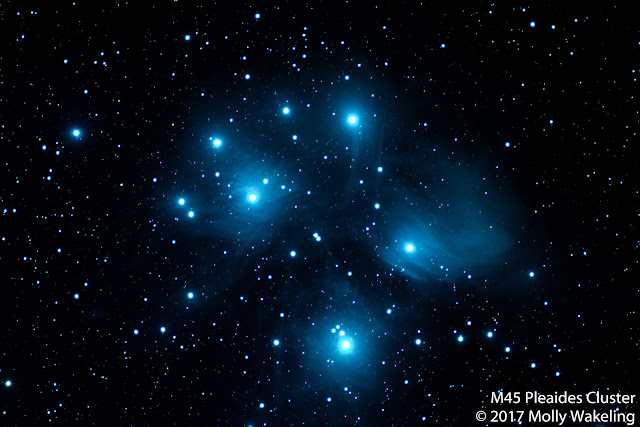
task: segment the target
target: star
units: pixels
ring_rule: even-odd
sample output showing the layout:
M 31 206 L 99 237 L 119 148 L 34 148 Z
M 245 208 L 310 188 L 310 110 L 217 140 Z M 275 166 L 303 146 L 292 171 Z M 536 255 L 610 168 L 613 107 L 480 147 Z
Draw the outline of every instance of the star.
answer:
M 416 248 L 415 247 L 412 243 L 407 243 L 405 246 L 405 250 L 407 253 L 411 253 L 415 252 Z
M 422 344 L 422 340 L 419 338 L 418 337 L 415 341 L 416 346 L 417 345 L 421 345 Z
M 194 211 L 189 211 L 188 213 L 188 217 L 190 218 L 194 218 L 195 216 L 195 215 Z
M 355 126 L 358 122 L 358 118 L 356 115 L 352 114 L 350 115 L 349 115 L 347 119 L 347 123 L 351 126 Z
M 77 138 L 79 137 L 81 133 L 79 129 L 75 129 L 72 131 L 72 135 Z
M 296 257 L 297 254 L 296 251 L 292 250 L 290 253 L 290 255 L 292 258 Z
M 285 107 L 282 109 L 282 113 L 285 115 L 289 115 L 291 111 L 289 107 Z
M 166 331 L 166 329 L 163 325 L 160 329 L 161 334 L 162 333 L 165 333 Z
M 5 382 L 5 386 L 7 387 L 11 387 L 12 385 L 12 381 L 10 380 L 6 380 Z
M 273 341 L 273 345 L 277 347 L 278 346 L 280 345 L 280 341 L 278 339 L 274 339 Z
M 194 298 L 194 294 L 193 292 L 189 292 L 187 295 L 187 296 L 189 299 L 193 299 Z
M 185 35 L 184 37 L 186 41 L 189 41 L 191 38 L 191 36 L 189 35 Z
M 493 336 L 493 332 L 489 331 L 488 333 L 487 331 L 487 336 L 488 338 L 492 338 Z
M 209 139 L 213 141 L 213 145 L 215 148 L 219 148 L 222 144 L 222 140 L 219 138 L 214 138 L 216 139 L 211 138 Z
M 247 199 L 251 204 L 256 203 L 258 199 L 258 195 L 255 193 L 249 193 L 247 197 Z
M 339 347 L 343 352 L 347 352 L 351 350 L 352 348 L 352 343 L 350 339 L 342 339 L 339 343 Z

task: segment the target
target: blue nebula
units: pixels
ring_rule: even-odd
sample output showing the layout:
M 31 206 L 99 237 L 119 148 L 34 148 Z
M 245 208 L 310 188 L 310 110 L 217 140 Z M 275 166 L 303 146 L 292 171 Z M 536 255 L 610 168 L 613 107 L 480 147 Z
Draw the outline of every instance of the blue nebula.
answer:
M 282 109 L 282 113 L 285 115 L 289 115 L 291 111 L 289 107 L 285 107 Z
M 79 129 L 75 129 L 72 131 L 72 135 L 77 138 L 78 137 L 79 137 L 81 133 Z
M 189 292 L 187 295 L 187 296 L 189 299 L 193 299 L 194 298 L 194 294 L 193 292 Z
M 356 115 L 352 114 L 347 117 L 347 122 L 350 126 L 354 126 L 357 125 L 358 121 L 358 117 Z

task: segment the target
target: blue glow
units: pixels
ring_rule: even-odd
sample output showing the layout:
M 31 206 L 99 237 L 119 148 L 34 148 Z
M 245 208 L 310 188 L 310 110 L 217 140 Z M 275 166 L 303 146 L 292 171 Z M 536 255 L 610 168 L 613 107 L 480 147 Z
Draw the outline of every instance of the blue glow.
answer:
M 339 342 L 339 346 L 342 351 L 346 352 L 352 349 L 352 342 L 348 339 L 344 339 Z
M 5 386 L 7 387 L 11 387 L 12 385 L 12 381 L 10 380 L 6 380 L 5 382 Z
M 531 363 L 530 367 L 531 365 L 531 368 L 536 368 L 536 363 Z
M 289 115 L 291 111 L 289 107 L 285 107 L 282 109 L 282 113 L 285 115 Z
M 218 138 L 214 138 L 216 139 L 213 139 L 213 146 L 216 148 L 220 147 L 222 144 L 222 140 Z
M 183 198 L 181 198 L 178 200 L 178 204 L 182 206 L 184 206 L 186 202 L 187 201 Z
M 536 275 L 535 274 L 532 270 L 532 272 L 529 272 L 529 277 L 532 278 Z
M 292 258 L 296 257 L 297 254 L 295 250 L 294 252 L 293 249 L 290 253 L 290 255 Z
M 247 200 L 251 203 L 256 203 L 258 200 L 258 195 L 255 193 L 249 193 L 247 196 Z
M 72 135 L 75 137 L 79 137 L 81 133 L 79 129 L 75 129 L 72 131 Z
M 415 344 L 417 345 L 421 345 L 422 343 L 421 339 L 419 338 L 415 340 Z
M 194 298 L 194 294 L 193 292 L 189 292 L 187 295 L 187 296 L 189 299 L 193 299 Z
M 138 335 L 139 334 L 139 330 L 138 329 L 134 329 L 133 333 L 135 334 L 133 335 Z
M 276 340 L 273 340 L 273 345 L 277 347 L 278 346 L 280 345 L 280 341 L 278 339 L 274 339 Z
M 492 338 L 493 336 L 493 332 L 489 331 L 488 333 L 487 331 L 487 336 L 488 338 Z
M 195 216 L 195 215 L 194 211 L 189 211 L 188 213 L 188 217 L 190 218 L 194 218 Z
M 457 339 L 458 342 L 462 343 L 464 341 L 464 337 L 461 335 L 459 335 Z
M 347 119 L 347 123 L 352 126 L 355 126 L 358 122 L 358 118 L 356 115 L 352 114 L 350 115 L 349 115 Z
M 163 333 L 167 332 L 166 331 L 166 329 L 164 326 L 160 328 L 160 332 Z
M 405 250 L 407 253 L 411 253 L 415 252 L 416 248 L 415 247 L 412 243 L 407 243 L 405 246 Z
M 186 41 L 188 41 L 192 38 L 191 37 L 190 35 L 185 35 L 185 37 L 184 37 Z
M 269 180 L 266 178 L 264 179 L 263 180 L 263 184 L 266 184 L 264 185 L 268 184 Z
M 511 348 L 507 346 L 506 348 L 505 346 L 505 351 L 506 353 L 510 353 L 511 352 Z
M 530 25 L 531 28 L 534 28 L 536 25 L 537 24 L 533 21 L 531 21 L 529 25 Z

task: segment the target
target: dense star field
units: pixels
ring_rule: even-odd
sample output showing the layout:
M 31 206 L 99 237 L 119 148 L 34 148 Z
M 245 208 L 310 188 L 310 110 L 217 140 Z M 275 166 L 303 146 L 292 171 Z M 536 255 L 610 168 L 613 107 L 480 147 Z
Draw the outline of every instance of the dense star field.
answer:
M 493 391 L 634 394 L 640 381 L 639 185 L 637 144 L 639 123 L 640 27 L 630 11 L 607 1 L 596 6 L 523 2 L 424 3 L 407 1 L 333 2 L 97 2 L 64 0 L 59 2 L 12 2 L 0 4 L 0 141 L 2 148 L 0 252 L 0 425 L 220 426 L 454 426 L 491 425 L 476 421 L 476 410 L 516 409 L 516 405 L 491 403 Z M 601 407 L 633 413 L 638 403 Z

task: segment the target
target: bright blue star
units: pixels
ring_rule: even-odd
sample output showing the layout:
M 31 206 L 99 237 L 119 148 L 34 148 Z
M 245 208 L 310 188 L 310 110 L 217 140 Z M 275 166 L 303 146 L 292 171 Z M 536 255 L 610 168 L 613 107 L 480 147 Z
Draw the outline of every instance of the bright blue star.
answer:
M 7 387 L 11 387 L 12 385 L 12 381 L 10 380 L 6 380 L 5 382 L 5 386 Z
M 280 345 L 280 341 L 278 339 L 274 339 L 276 340 L 273 340 L 273 345 L 277 347 L 278 346 Z
M 188 41 L 192 38 L 191 37 L 190 35 L 185 35 L 185 37 L 184 37 L 186 41 Z
M 419 338 L 415 340 L 415 344 L 417 345 L 421 345 L 422 343 L 421 339 Z
M 531 368 L 536 368 L 536 363 L 531 363 L 530 367 L 531 365 Z
M 251 203 L 256 203 L 258 200 L 258 195 L 255 193 L 249 193 L 247 196 L 247 200 Z
M 295 258 L 297 254 L 296 251 L 292 250 L 290 253 L 290 255 L 293 259 L 294 256 Z
M 255 19 L 260 19 L 261 16 L 260 13 L 256 13 L 255 15 Z
M 134 329 L 133 333 L 135 334 L 133 335 L 138 335 L 139 334 L 139 330 L 138 329 Z
M 487 336 L 488 338 L 492 338 L 493 336 L 493 332 L 489 331 L 488 333 L 487 331 Z
M 285 107 L 282 109 L 282 113 L 285 115 L 289 115 L 291 111 L 289 107 Z
M 389 307 L 386 311 L 387 314 L 391 314 L 392 313 L 392 309 L 390 308 Z
M 347 123 L 351 126 L 355 126 L 358 122 L 358 118 L 356 115 L 352 114 L 350 115 L 349 115 L 347 119 Z
M 381 166 L 380 165 L 377 169 L 378 172 L 381 173 L 383 172 L 383 167 Z
M 506 353 L 510 353 L 511 352 L 511 348 L 507 346 L 506 348 L 505 346 L 505 351 Z
M 74 299 L 78 300 L 79 298 L 79 294 L 75 293 L 77 294 L 74 294 Z
M 194 211 L 189 211 L 188 213 L 188 217 L 190 218 L 194 218 L 195 216 L 195 215 Z
M 505 142 L 505 147 L 508 148 L 510 147 L 510 142 Z
M 379 203 L 375 203 L 374 206 L 374 208 L 377 209 L 375 210 L 380 209 L 380 205 Z
M 219 138 L 212 139 L 212 138 L 209 139 L 213 141 L 213 145 L 215 148 L 219 148 L 222 144 L 222 140 Z
M 245 74 L 245 76 L 244 76 L 246 80 L 249 80 L 251 78 L 250 74 Z
M 529 25 L 530 25 L 531 28 L 534 28 L 536 25 L 537 24 L 533 21 L 531 21 Z
M 79 129 L 75 129 L 72 131 L 72 135 L 77 138 L 78 137 L 79 137 L 81 133 Z
M 464 341 L 464 337 L 461 335 L 459 335 L 457 339 L 458 342 L 462 343 Z
M 415 247 L 412 243 L 407 243 L 405 246 L 405 250 L 407 253 L 411 253 L 415 252 L 416 248 Z
M 532 278 L 536 275 L 535 274 L 532 270 L 532 272 L 529 272 L 529 277 Z
M 166 331 L 166 329 L 164 326 L 160 328 L 160 332 L 163 333 L 167 332 Z
M 351 340 L 347 339 L 344 339 L 339 342 L 339 346 L 340 348 L 343 352 L 347 352 L 351 350 L 352 348 L 352 344 Z
M 178 200 L 178 204 L 182 206 L 184 206 L 186 202 L 187 201 L 183 198 L 181 198 Z
M 194 294 L 193 292 L 189 292 L 187 295 L 187 296 L 189 299 L 193 299 L 194 298 Z
M 266 178 L 263 179 L 263 184 L 266 184 L 264 185 L 268 184 L 269 180 Z

